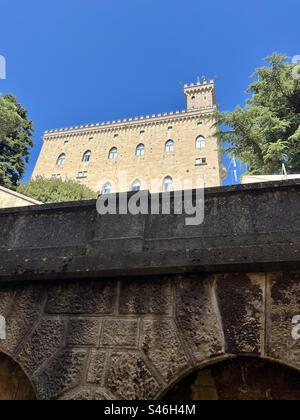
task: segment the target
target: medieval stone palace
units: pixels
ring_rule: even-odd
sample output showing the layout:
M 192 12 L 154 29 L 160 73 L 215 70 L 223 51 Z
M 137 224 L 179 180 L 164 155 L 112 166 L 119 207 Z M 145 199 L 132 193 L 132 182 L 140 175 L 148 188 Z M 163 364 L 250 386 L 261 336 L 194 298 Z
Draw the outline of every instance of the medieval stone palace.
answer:
M 208 187 L 220 186 L 224 173 L 220 160 L 219 145 L 215 133 L 213 113 L 216 109 L 215 88 L 214 80 L 183 86 L 187 102 L 187 110 L 155 115 L 56 130 L 47 131 L 44 136 L 44 144 L 32 177 L 42 176 L 48 178 L 74 179 L 95 191 L 105 193 L 147 189 L 153 192 L 168 191 L 176 189 L 196 188 L 204 184 Z

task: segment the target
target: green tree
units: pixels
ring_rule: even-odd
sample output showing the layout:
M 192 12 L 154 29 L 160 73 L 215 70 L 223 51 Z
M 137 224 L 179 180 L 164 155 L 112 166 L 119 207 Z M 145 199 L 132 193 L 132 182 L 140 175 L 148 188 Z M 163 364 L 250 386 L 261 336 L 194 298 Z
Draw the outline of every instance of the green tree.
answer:
M 217 134 L 220 140 L 228 145 L 224 150 L 248 165 L 248 174 L 276 174 L 280 172 L 284 162 L 289 173 L 300 173 L 300 80 L 292 74 L 295 66 L 288 63 L 288 57 L 278 54 L 274 54 L 266 59 L 267 65 L 256 70 L 254 74 L 256 80 L 248 87 L 247 91 L 250 96 L 243 108 L 239 106 L 232 112 L 216 112 L 217 126 L 225 129 L 219 129 Z
M 17 101 L 13 95 L 7 94 L 9 95 L 0 96 L 0 185 L 5 187 L 14 189 L 18 186 L 23 174 L 25 170 L 25 166 L 29 159 L 29 153 L 30 149 L 33 145 L 32 138 L 33 128 L 32 123 L 27 116 L 27 112 Z
M 23 184 L 18 187 L 18 192 L 32 198 L 45 203 L 51 203 L 95 199 L 97 195 L 94 191 L 83 185 L 71 180 L 62 181 L 61 179 L 47 179 L 42 177 L 38 177 L 27 184 Z

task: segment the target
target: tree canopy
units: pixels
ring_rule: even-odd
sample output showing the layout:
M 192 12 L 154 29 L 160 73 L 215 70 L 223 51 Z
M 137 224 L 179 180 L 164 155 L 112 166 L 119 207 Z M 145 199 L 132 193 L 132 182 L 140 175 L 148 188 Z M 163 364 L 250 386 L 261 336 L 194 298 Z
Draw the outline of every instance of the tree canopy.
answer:
M 25 170 L 25 166 L 29 159 L 29 153 L 30 149 L 33 145 L 32 138 L 33 128 L 32 123 L 27 116 L 27 112 L 17 101 L 13 95 L 7 94 L 9 95 L 0 96 L 0 185 L 9 188 L 15 189 L 19 184 Z
M 300 173 L 300 82 L 299 77 L 295 77 L 295 65 L 289 64 L 288 57 L 278 54 L 274 54 L 266 59 L 267 65 L 256 70 L 254 74 L 256 80 L 248 87 L 247 91 L 250 96 L 244 107 L 237 106 L 233 112 L 217 112 L 216 117 L 218 129 L 217 135 L 221 141 L 229 145 L 224 150 L 248 165 L 248 174 L 276 174 L 280 172 L 284 163 L 289 173 Z
M 18 192 L 32 198 L 45 203 L 51 203 L 83 200 L 94 199 L 97 197 L 97 194 L 86 186 L 72 180 L 63 181 L 60 179 L 46 179 L 42 177 L 37 177 L 31 181 L 27 184 L 23 184 L 18 187 Z

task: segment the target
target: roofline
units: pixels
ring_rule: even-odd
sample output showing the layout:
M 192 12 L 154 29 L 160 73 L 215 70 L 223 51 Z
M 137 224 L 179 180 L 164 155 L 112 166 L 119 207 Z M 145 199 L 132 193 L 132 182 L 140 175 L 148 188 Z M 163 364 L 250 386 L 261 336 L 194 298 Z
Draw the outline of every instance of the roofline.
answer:
M 8 189 L 4 187 L 0 186 L 0 191 L 2 191 L 6 193 L 16 197 L 33 204 L 40 205 L 45 204 L 41 202 L 26 196 L 15 191 Z
M 59 135 L 64 135 L 67 133 L 80 133 L 88 131 L 86 130 L 93 131 L 112 129 L 121 129 L 130 126 L 135 125 L 137 126 L 142 124 L 143 125 L 150 123 L 162 121 L 167 121 L 171 119 L 179 119 L 183 117 L 190 117 L 203 115 L 210 114 L 218 108 L 215 106 L 209 106 L 194 110 L 185 110 L 166 113 L 149 115 L 114 121 L 109 121 L 100 123 L 77 126 L 45 131 L 44 135 L 44 139 Z

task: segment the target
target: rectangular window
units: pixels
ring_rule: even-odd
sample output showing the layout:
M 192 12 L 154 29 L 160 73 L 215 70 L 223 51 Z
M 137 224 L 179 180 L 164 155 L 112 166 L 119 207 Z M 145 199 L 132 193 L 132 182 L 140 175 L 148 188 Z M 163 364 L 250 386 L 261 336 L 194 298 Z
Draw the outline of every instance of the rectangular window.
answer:
M 195 164 L 196 166 L 200 166 L 208 164 L 207 163 L 207 159 L 205 158 L 197 158 Z
M 53 179 L 60 179 L 61 177 L 61 175 L 59 174 L 54 174 L 50 177 Z
M 77 178 L 82 179 L 83 178 L 87 178 L 87 173 L 88 175 L 87 171 L 82 171 L 78 173 Z

